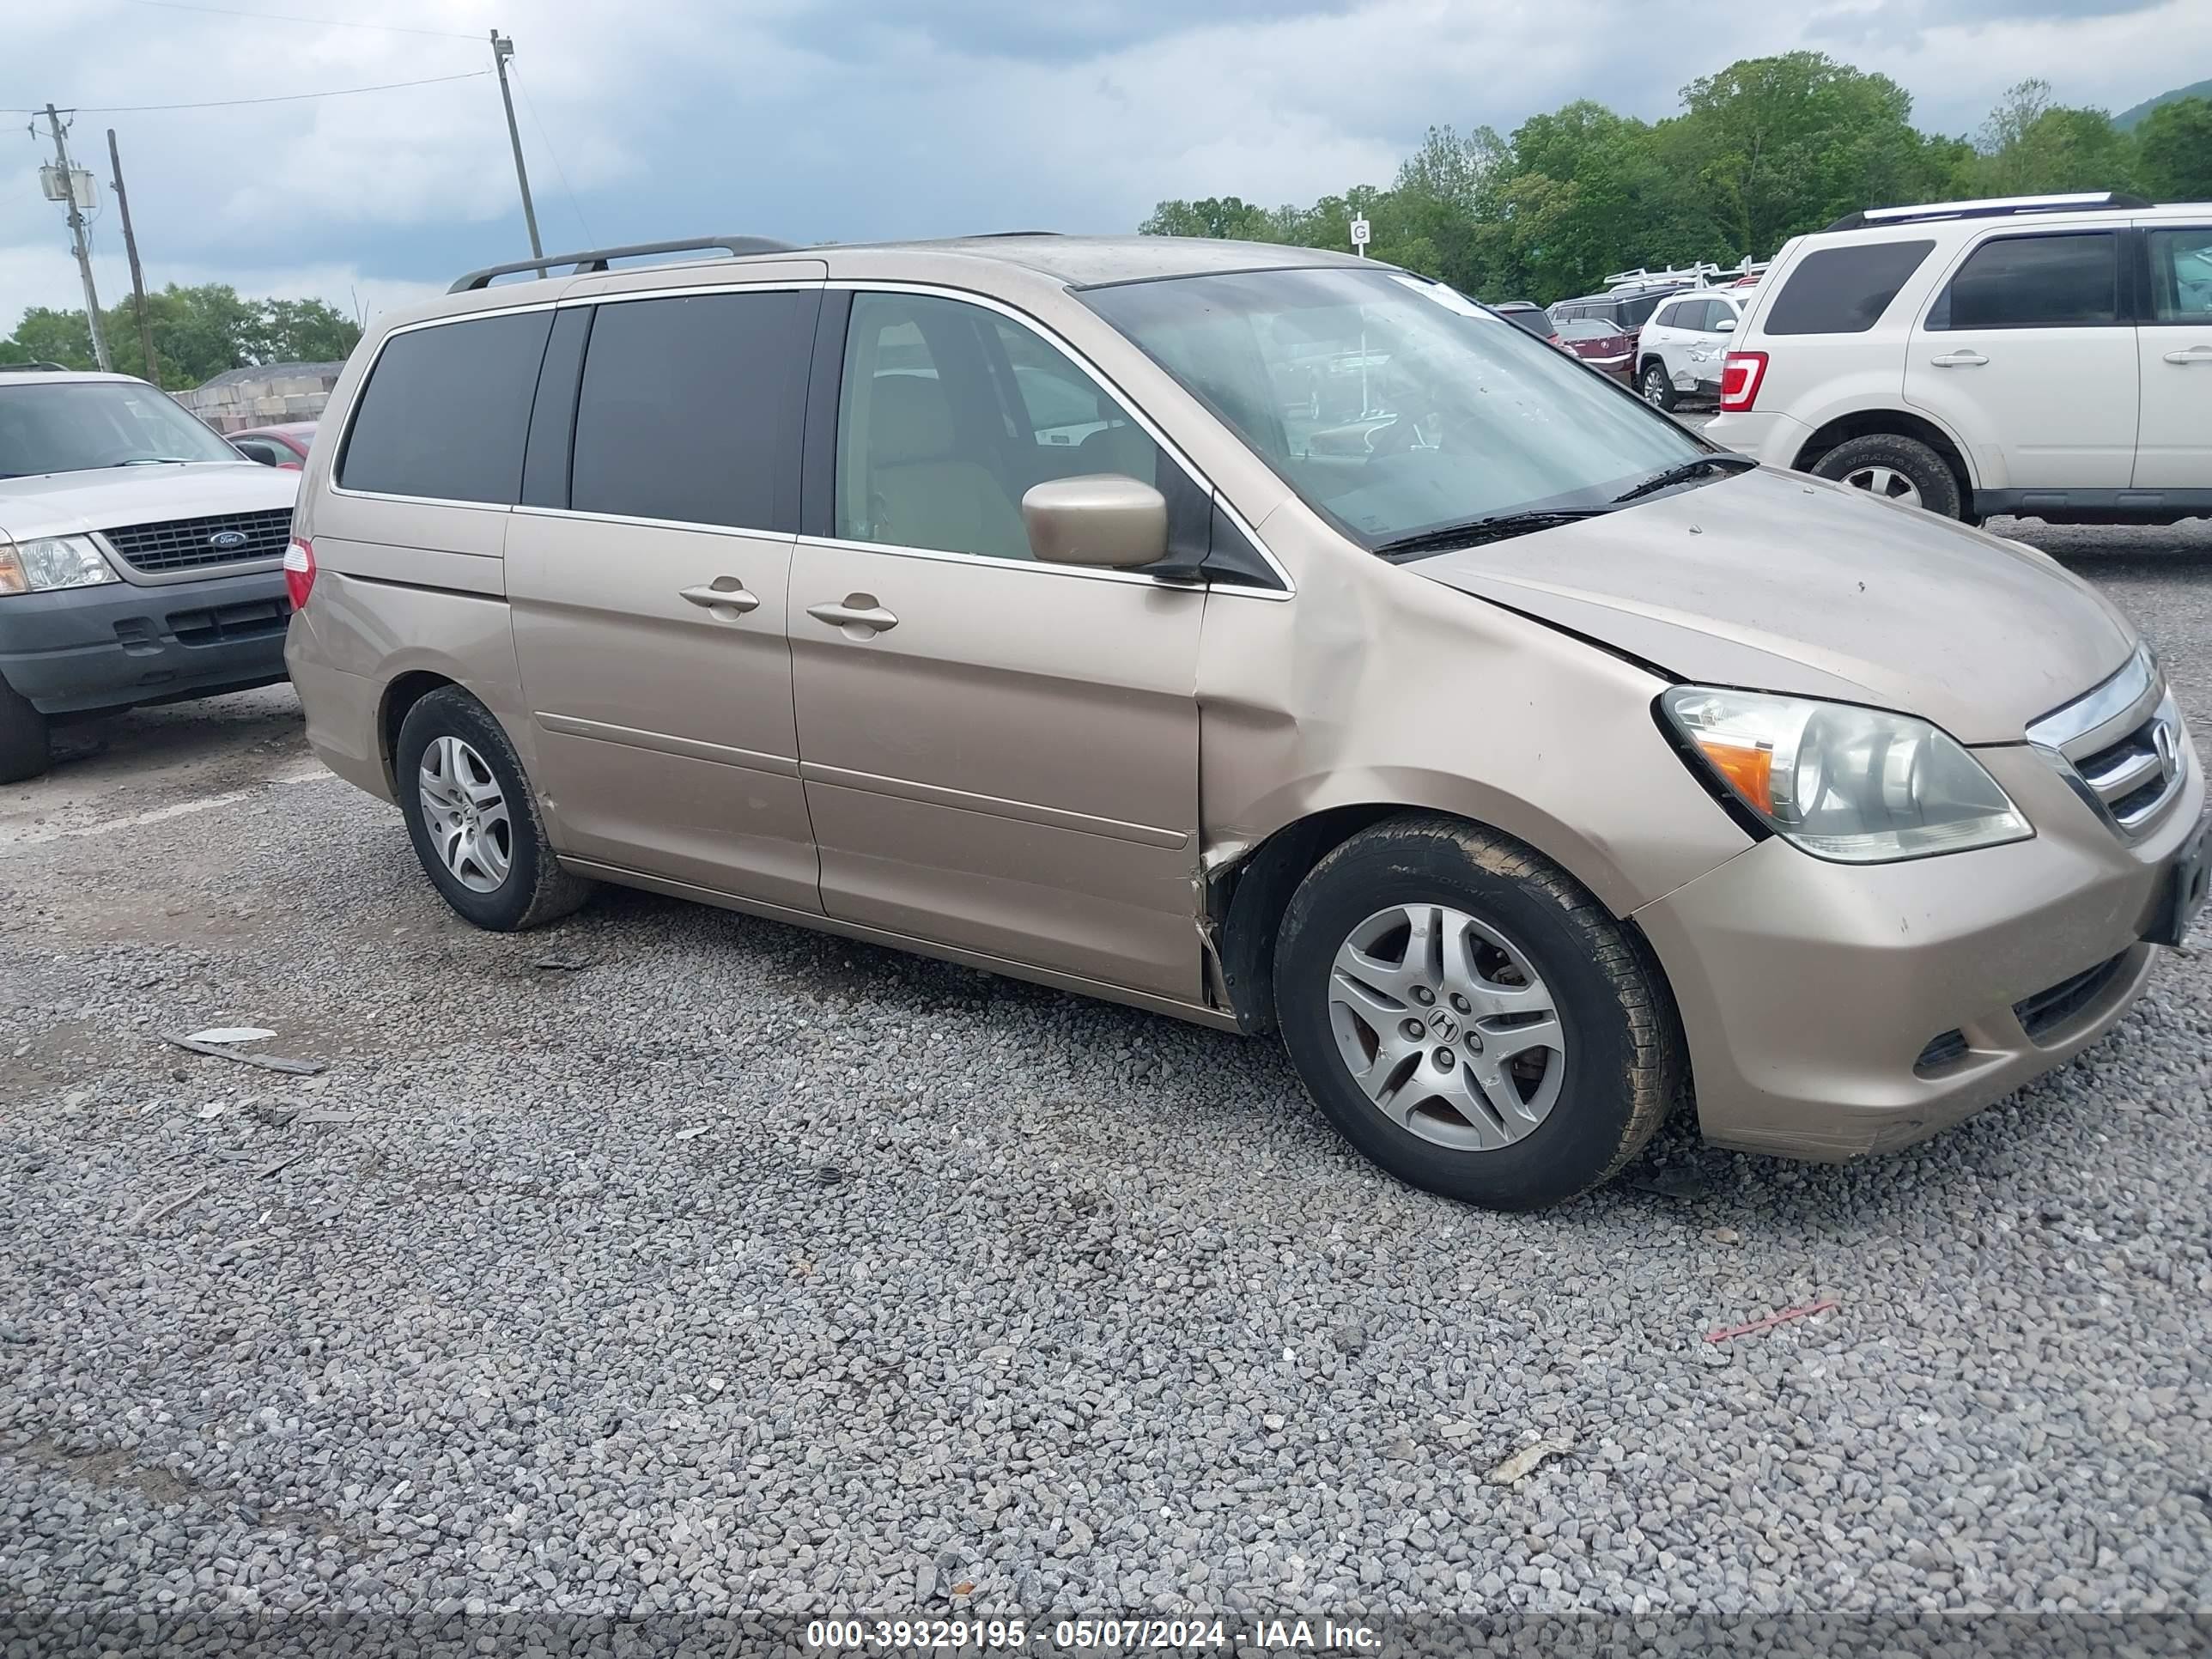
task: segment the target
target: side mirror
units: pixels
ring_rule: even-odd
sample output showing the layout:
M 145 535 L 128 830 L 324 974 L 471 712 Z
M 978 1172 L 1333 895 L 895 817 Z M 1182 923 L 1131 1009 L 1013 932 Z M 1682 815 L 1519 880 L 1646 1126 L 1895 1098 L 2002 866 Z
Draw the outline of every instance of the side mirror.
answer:
M 1734 332 L 1737 327 L 1737 321 L 1733 318 L 1723 317 L 1715 324 L 1715 331 L 1724 334 Z
M 1031 487 L 1023 497 L 1021 512 L 1032 551 L 1040 562 L 1077 566 L 1133 569 L 1160 562 L 1167 554 L 1168 514 L 1164 496 L 1152 486 L 1121 474 L 1097 474 L 1050 480 Z

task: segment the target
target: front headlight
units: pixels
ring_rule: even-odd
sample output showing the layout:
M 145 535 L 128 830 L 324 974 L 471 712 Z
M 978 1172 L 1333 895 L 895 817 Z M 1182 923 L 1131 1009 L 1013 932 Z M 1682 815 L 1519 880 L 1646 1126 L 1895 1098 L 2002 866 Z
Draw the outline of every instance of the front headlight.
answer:
M 1872 863 L 1948 853 L 2027 838 L 2033 832 L 1999 785 L 1974 757 L 1942 730 L 1912 717 L 1854 706 L 1751 692 L 1683 686 L 1662 694 L 1662 712 L 1723 786 L 1778 833 L 1815 856 L 1844 863 Z
M 17 544 L 0 540 L 0 594 L 18 594 L 28 592 L 87 586 L 118 581 L 119 578 L 88 537 L 72 536 L 29 539 Z

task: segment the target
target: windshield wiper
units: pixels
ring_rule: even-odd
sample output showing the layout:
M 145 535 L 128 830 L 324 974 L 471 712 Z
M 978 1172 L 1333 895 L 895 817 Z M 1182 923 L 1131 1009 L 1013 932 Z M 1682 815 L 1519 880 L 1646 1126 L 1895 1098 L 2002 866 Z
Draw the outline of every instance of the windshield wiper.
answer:
M 1378 544 L 1372 551 L 1386 557 L 1464 548 L 1595 517 L 1615 510 L 1610 506 L 1533 510 L 1499 514 L 1402 537 Z
M 1650 476 L 1613 499 L 1616 505 L 1630 502 L 1689 480 L 1712 468 L 1730 474 L 1754 469 L 1759 464 L 1754 458 L 1729 451 L 1701 455 Z
M 186 465 L 194 464 L 193 458 L 156 457 L 131 458 L 108 464 L 110 467 L 126 467 L 157 465 Z

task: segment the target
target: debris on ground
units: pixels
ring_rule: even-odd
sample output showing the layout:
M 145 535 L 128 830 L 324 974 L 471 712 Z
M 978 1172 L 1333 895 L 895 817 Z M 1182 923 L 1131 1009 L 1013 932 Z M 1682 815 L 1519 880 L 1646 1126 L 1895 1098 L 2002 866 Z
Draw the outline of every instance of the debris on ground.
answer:
M 266 1178 L 311 1155 L 311 1149 L 303 1149 L 267 1164 L 256 1171 L 257 1178 Z
M 711 1125 L 700 1124 L 688 1127 L 675 1133 L 674 1139 L 679 1141 L 689 1141 L 709 1133 Z
M 276 1035 L 273 1030 L 263 1028 L 242 1026 L 210 1028 L 190 1034 L 188 1041 L 198 1042 L 232 1044 L 264 1040 Z
M 556 972 L 580 972 L 595 964 L 592 959 L 582 957 L 563 958 L 558 957 L 538 959 L 532 965 L 539 970 Z
M 191 1051 L 296 1076 L 315 1076 L 327 1069 L 324 1063 L 253 1053 L 201 1040 L 197 1036 L 164 1036 L 160 1039 L 171 1045 Z
M 1741 1326 L 1714 1330 L 1707 1333 L 1705 1340 L 1710 1344 L 1715 1344 L 1741 1336 L 1765 1331 L 1784 1323 L 1835 1310 L 1840 1305 L 1835 1300 L 1826 1298 L 1809 1304 L 1784 1309 Z
M 300 1115 L 301 1109 L 298 1106 L 274 1101 L 257 1101 L 250 1107 L 250 1114 L 256 1121 L 268 1127 L 281 1129 L 287 1127 Z
M 1686 1201 L 1703 1199 L 1711 1194 L 1712 1187 L 1705 1178 L 1693 1170 L 1680 1166 L 1662 1166 L 1647 1176 L 1632 1180 L 1628 1184 L 1634 1189 L 1674 1200 Z
M 1517 1484 L 1548 1458 L 1570 1453 L 1575 1447 L 1571 1436 L 1561 1434 L 1541 1437 L 1503 1461 L 1489 1472 L 1486 1479 L 1490 1484 L 1510 1486 Z
M 362 1121 L 365 1115 L 360 1112 L 331 1109 L 314 1109 L 299 1113 L 292 1121 L 302 1126 L 351 1124 Z
M 167 1218 L 183 1209 L 204 1190 L 206 1185 L 203 1182 L 167 1196 L 149 1201 L 133 1218 L 132 1224 L 138 1227 L 146 1227 Z

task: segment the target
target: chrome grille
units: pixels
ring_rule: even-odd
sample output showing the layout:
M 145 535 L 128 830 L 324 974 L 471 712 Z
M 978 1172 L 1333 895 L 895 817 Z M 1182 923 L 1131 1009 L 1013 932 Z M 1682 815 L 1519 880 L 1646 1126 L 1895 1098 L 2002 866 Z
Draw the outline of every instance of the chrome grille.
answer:
M 109 528 L 100 532 L 115 552 L 141 572 L 157 574 L 200 567 L 281 559 L 289 538 L 292 509 L 284 508 Z
M 2088 693 L 2028 726 L 2027 739 L 2054 765 L 2081 799 L 2119 834 L 2130 838 L 2147 833 L 2179 795 L 2191 762 L 2190 745 L 2177 704 L 2147 649 L 2140 649 L 2119 672 Z

